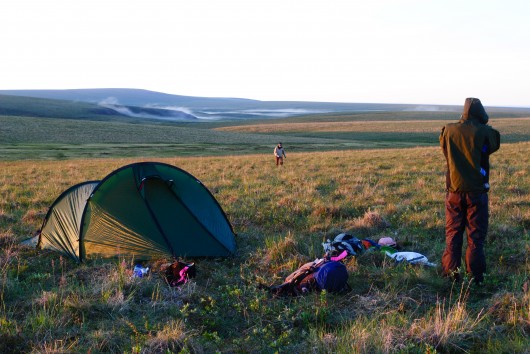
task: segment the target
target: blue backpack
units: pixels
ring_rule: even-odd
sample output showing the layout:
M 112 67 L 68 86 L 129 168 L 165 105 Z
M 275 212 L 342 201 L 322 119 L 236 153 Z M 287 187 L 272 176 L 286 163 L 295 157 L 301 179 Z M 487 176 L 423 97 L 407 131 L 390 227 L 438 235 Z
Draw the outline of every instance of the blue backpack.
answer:
M 325 263 L 317 269 L 315 275 L 315 279 L 317 283 L 319 288 L 331 292 L 337 292 L 343 290 L 347 287 L 348 273 L 346 268 L 344 264 L 340 262 L 330 261 Z
M 313 290 L 325 290 L 329 292 L 337 292 L 349 289 L 348 282 L 348 273 L 346 267 L 343 263 L 335 261 L 330 261 L 323 258 L 305 264 L 292 273 L 286 278 L 284 283 L 280 285 L 267 287 L 262 285 L 263 288 L 267 289 L 275 295 L 284 295 L 296 296 L 301 295 Z

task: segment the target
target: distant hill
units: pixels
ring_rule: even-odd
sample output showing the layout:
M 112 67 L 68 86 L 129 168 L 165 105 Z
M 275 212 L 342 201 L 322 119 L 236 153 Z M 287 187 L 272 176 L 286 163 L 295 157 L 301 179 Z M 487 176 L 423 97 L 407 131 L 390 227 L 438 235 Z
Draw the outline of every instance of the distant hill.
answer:
M 345 112 L 400 111 L 456 111 L 461 109 L 455 106 L 411 105 L 375 103 L 344 103 L 322 102 L 270 101 L 265 101 L 237 98 L 212 98 L 175 95 L 138 89 L 128 89 L 109 89 L 42 90 L 0 90 L 0 94 L 8 95 L 92 103 L 108 108 L 114 108 L 114 106 L 129 106 L 153 109 L 163 109 L 183 112 L 204 120 L 221 120 L 230 119 L 234 120 L 258 118 L 282 118 L 300 115 L 330 113 Z
M 53 115 L 54 117 L 67 118 L 78 117 L 96 119 L 124 118 L 149 119 L 158 119 L 176 121 L 218 121 L 281 118 L 319 114 L 336 114 L 358 112 L 454 112 L 457 117 L 463 106 L 406 104 L 364 103 L 305 102 L 287 101 L 263 101 L 239 98 L 215 98 L 175 95 L 139 89 L 107 88 L 103 89 L 42 90 L 0 90 L 0 94 L 5 96 L 0 101 L 0 114 L 15 114 L 19 112 L 36 117 Z M 530 108 L 486 107 L 492 116 L 515 117 L 530 115 Z M 17 103 L 13 96 L 26 97 Z M 45 99 L 49 101 L 31 101 L 29 97 L 37 99 Z M 22 102 L 21 106 L 16 105 Z
M 87 102 L 69 100 L 3 95 L 0 94 L 0 115 L 7 116 L 34 117 L 60 118 L 73 119 L 85 119 L 105 121 L 124 121 L 137 122 L 141 120 L 151 120 L 190 121 L 197 121 L 196 117 L 188 113 L 176 110 L 142 107 L 120 105 L 114 103 L 98 104 Z
M 114 118 L 122 118 L 127 117 L 122 114 L 114 110 L 94 104 L 83 102 L 77 102 L 65 100 L 3 95 L 0 95 L 0 115 L 11 116 L 34 117 L 72 118 L 84 118 L 100 120 L 111 120 Z
M 260 102 L 252 100 L 232 98 L 210 98 L 186 96 L 174 95 L 151 91 L 138 89 L 104 88 L 106 89 L 82 89 L 60 90 L 0 90 L 0 94 L 19 96 L 64 100 L 96 103 L 105 102 L 109 100 L 119 102 L 119 104 L 130 106 L 177 106 L 181 105 L 193 108 L 206 107 L 231 108 L 235 106 L 239 107 L 248 103 L 254 108 L 253 102 Z

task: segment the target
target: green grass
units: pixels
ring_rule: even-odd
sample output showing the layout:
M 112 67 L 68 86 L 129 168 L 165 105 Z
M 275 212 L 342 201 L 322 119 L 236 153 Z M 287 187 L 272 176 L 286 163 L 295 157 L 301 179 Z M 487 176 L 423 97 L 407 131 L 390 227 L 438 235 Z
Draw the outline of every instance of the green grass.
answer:
M 439 263 L 444 246 L 444 157 L 438 147 L 290 153 L 283 168 L 275 168 L 271 153 L 237 156 L 155 158 L 189 171 L 207 186 L 225 210 L 237 234 L 238 251 L 234 258 L 213 260 L 197 259 L 198 277 L 180 289 L 169 288 L 156 271 L 147 278 L 131 278 L 133 262 L 130 258 L 112 261 L 94 260 L 78 266 L 56 254 L 23 248 L 17 243 L 38 229 L 48 207 L 63 190 L 80 181 L 99 179 L 120 166 L 144 159 L 132 158 L 84 159 L 60 161 L 0 161 L 0 351 L 23 352 L 295 352 L 371 353 L 376 352 L 426 353 L 443 352 L 525 352 L 529 346 L 530 314 L 529 271 L 530 207 L 530 143 L 503 144 L 500 151 L 492 156 L 490 207 L 491 217 L 487 248 L 488 273 L 484 287 L 455 286 L 440 276 L 440 269 L 393 264 L 387 257 L 374 252 L 346 261 L 352 291 L 343 295 L 315 293 L 299 298 L 275 299 L 256 287 L 257 282 L 277 283 L 303 263 L 322 255 L 321 242 L 345 230 L 360 238 L 394 237 L 404 249 L 424 253 L 432 262 Z
M 394 112 L 395 116 L 406 120 L 380 121 L 382 120 L 324 122 L 320 120 L 323 116 L 315 116 L 302 123 L 299 118 L 261 122 L 256 121 L 252 124 L 236 125 L 232 122 L 195 124 L 159 122 L 139 122 L 135 124 L 125 122 L 70 119 L 0 116 L 0 160 L 96 158 L 105 157 L 149 157 L 239 155 L 261 153 L 270 153 L 277 142 L 282 141 L 288 152 L 309 152 L 318 151 L 387 148 L 401 148 L 421 146 L 437 146 L 439 130 L 447 121 L 434 119 L 438 114 L 422 112 L 424 120 L 418 120 L 417 111 L 406 115 L 402 112 Z M 528 118 L 492 118 L 492 125 L 500 131 L 504 143 L 530 141 L 530 122 Z
M 0 160 L 37 159 L 54 159 L 100 157 L 161 156 L 193 155 L 197 156 L 214 155 L 234 155 L 269 152 L 282 136 L 275 134 L 250 134 L 238 132 L 224 132 L 207 129 L 200 126 L 165 124 L 135 124 L 119 122 L 103 122 L 49 118 L 37 118 L 0 116 Z M 292 150 L 303 149 L 309 151 L 323 147 L 327 150 L 340 147 L 347 148 L 347 141 L 336 139 L 293 137 L 290 140 Z

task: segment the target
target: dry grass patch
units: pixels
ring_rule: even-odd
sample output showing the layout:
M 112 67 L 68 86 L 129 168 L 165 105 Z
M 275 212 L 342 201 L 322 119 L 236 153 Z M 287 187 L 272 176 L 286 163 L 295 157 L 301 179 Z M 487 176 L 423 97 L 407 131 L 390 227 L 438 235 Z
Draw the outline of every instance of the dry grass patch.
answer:
M 380 215 L 378 211 L 373 211 L 369 210 L 365 212 L 362 218 L 357 219 L 354 224 L 354 226 L 359 228 L 378 229 L 385 229 L 391 225 Z
M 486 312 L 483 308 L 474 314 L 468 309 L 469 293 L 469 285 L 462 284 L 460 293 L 456 301 L 452 302 L 451 299 L 437 301 L 436 306 L 432 314 L 417 320 L 413 323 L 410 329 L 410 335 L 416 338 L 420 342 L 428 342 L 436 348 L 442 348 L 461 351 L 467 349 L 462 343 L 471 336 L 479 337 L 483 327 L 486 316 Z
M 296 240 L 292 233 L 288 233 L 285 237 L 269 237 L 265 239 L 265 254 L 259 258 L 261 258 L 260 262 L 265 269 L 270 268 L 274 272 L 276 272 L 291 268 L 293 271 L 292 266 L 300 263 L 304 258 L 299 249 L 299 240 Z
M 277 133 L 296 132 L 300 133 L 315 132 L 362 132 L 379 133 L 383 132 L 388 133 L 439 133 L 441 128 L 449 122 L 446 120 L 404 120 L 400 121 L 360 121 L 338 122 L 316 122 L 294 123 L 275 123 L 220 127 L 215 129 L 220 131 L 254 133 L 264 133 L 268 134 Z M 490 123 L 503 134 L 526 134 L 530 133 L 530 118 L 504 118 L 502 119 L 492 119 Z M 458 121 L 458 116 L 456 113 L 454 121 Z
M 190 338 L 192 334 L 185 331 L 186 326 L 184 322 L 180 320 L 172 320 L 165 324 L 164 324 L 162 329 L 157 331 L 155 335 L 150 337 L 146 342 L 144 347 L 142 348 L 141 353 L 172 353 L 189 352 L 198 353 L 202 352 L 202 348 L 196 345 Z

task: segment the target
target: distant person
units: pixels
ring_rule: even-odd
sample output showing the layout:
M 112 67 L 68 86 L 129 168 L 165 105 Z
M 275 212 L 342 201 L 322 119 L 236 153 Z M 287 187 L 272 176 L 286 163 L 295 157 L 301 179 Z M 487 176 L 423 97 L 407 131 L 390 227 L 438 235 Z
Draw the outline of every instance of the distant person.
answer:
M 500 133 L 487 124 L 489 118 L 479 99 L 475 98 L 466 98 L 462 115 L 458 122 L 445 125 L 442 129 L 439 139 L 447 163 L 445 208 L 446 222 L 445 231 L 446 247 L 442 257 L 442 266 L 444 275 L 460 281 L 460 269 L 462 256 L 463 238 L 464 230 L 467 236 L 466 265 L 467 272 L 472 274 L 475 284 L 483 283 L 486 264 L 484 248 L 488 227 L 489 159 L 489 155 L 497 151 L 500 146 Z
M 275 147 L 274 151 L 274 155 L 276 159 L 276 166 L 281 165 L 283 165 L 283 159 L 287 157 L 286 156 L 284 148 L 283 149 L 282 144 L 281 142 Z

